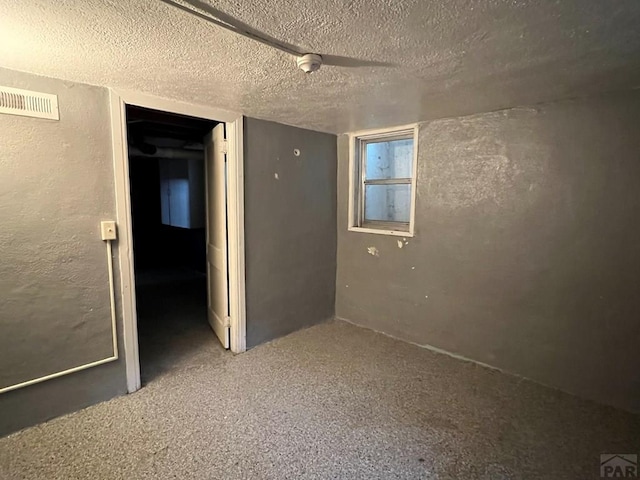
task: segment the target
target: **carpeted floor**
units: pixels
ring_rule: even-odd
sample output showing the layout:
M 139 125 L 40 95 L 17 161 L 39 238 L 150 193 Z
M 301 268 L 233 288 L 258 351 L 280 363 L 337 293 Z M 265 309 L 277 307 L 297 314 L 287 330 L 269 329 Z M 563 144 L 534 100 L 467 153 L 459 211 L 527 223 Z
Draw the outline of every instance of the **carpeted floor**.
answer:
M 145 385 L 164 372 L 181 365 L 196 365 L 208 363 L 215 357 L 232 354 L 221 348 L 207 321 L 207 275 L 191 270 L 178 268 L 163 267 L 136 273 L 136 292 L 139 348 L 142 384 Z
M 337 320 L 304 330 L 237 356 L 228 354 L 210 342 L 197 342 L 198 352 L 175 357 L 172 366 L 156 370 L 142 390 L 0 439 L 0 478 L 5 479 L 407 479 L 599 479 L 600 453 L 640 453 L 640 418 L 564 394 L 515 377 L 428 351 Z

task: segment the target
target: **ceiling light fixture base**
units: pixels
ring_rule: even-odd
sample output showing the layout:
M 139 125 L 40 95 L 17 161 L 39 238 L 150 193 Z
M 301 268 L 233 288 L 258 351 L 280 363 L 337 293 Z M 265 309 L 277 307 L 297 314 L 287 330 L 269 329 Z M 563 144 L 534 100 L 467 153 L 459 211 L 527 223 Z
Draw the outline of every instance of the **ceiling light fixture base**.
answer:
M 322 59 L 321 55 L 317 54 L 305 54 L 297 58 L 297 66 L 303 71 L 308 74 L 312 73 L 320 69 L 322 63 Z

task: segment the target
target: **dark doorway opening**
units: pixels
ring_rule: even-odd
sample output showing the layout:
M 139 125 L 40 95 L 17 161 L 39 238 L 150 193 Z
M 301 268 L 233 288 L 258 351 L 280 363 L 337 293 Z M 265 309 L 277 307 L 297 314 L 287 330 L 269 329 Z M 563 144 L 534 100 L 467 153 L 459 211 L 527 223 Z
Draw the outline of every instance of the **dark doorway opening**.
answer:
M 194 361 L 194 356 L 214 354 L 222 349 L 207 322 L 207 291 L 204 151 L 203 140 L 217 122 L 127 105 L 127 131 L 133 238 L 136 300 L 141 377 L 142 384 L 167 371 Z

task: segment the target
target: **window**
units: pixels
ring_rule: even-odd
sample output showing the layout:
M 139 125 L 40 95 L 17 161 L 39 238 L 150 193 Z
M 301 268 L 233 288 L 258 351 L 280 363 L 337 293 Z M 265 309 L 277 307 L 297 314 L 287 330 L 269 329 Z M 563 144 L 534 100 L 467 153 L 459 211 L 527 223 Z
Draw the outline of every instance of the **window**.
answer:
M 162 224 L 169 226 L 191 229 L 205 228 L 205 198 L 204 173 L 204 158 L 200 159 L 194 158 L 186 160 L 162 158 L 158 160 L 160 181 L 161 219 Z
M 350 147 L 351 189 L 349 210 L 350 220 L 349 230 L 393 235 L 412 236 L 415 198 L 416 158 L 417 154 L 416 139 L 417 126 L 357 133 L 350 136 Z

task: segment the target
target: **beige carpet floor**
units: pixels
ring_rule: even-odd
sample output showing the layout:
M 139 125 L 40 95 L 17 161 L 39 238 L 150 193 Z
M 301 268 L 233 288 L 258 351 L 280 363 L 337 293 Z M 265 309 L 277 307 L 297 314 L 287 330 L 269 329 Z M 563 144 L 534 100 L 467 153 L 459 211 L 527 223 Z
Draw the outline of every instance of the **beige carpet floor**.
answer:
M 146 386 L 135 394 L 121 397 L 0 439 L 0 478 L 5 479 L 472 479 L 599 479 L 600 453 L 640 453 L 640 417 L 602 406 L 502 373 L 425 350 L 337 320 L 301 331 L 237 356 L 222 351 L 214 341 L 179 342 L 179 349 L 196 348 L 153 371 Z

